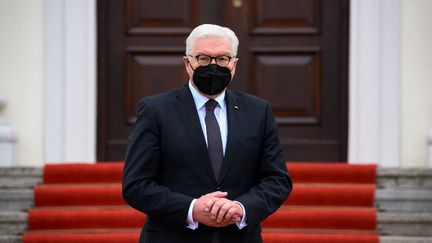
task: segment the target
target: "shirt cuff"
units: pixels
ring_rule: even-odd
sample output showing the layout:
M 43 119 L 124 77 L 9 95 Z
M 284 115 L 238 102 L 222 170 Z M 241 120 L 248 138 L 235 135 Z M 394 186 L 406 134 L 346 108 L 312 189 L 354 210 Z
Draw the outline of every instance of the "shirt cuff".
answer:
M 188 212 L 187 219 L 187 223 L 186 227 L 190 229 L 194 230 L 198 228 L 198 222 L 193 220 L 193 210 L 195 203 L 197 199 L 193 199 L 190 205 Z
M 237 201 L 233 201 L 237 203 L 241 206 L 241 207 L 243 211 L 243 214 L 242 218 L 240 222 L 236 222 L 237 227 L 240 229 L 241 229 L 247 226 L 246 219 L 246 212 L 244 206 L 242 205 L 243 204 Z

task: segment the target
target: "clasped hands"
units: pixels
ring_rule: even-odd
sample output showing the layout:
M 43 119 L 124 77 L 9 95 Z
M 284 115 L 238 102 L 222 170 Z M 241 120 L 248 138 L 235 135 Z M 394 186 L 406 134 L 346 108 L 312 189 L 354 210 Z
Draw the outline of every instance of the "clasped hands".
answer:
M 197 199 L 194 206 L 192 215 L 194 220 L 211 227 L 222 227 L 239 222 L 240 222 L 243 215 L 243 210 L 241 206 L 236 202 L 230 200 L 226 198 L 227 192 L 216 191 L 208 194 L 204 195 Z

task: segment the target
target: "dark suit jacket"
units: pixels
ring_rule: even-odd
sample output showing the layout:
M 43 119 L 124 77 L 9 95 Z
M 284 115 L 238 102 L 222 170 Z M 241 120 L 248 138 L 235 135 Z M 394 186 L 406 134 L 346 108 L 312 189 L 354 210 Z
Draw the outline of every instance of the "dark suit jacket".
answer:
M 206 144 L 190 89 L 187 85 L 185 87 L 165 93 L 145 98 L 139 102 L 137 119 L 128 141 L 123 178 L 123 197 L 130 206 L 147 214 L 147 221 L 142 231 L 140 242 L 173 242 L 202 243 L 209 242 L 214 230 L 220 231 L 224 243 L 261 242 L 261 233 L 260 222 L 280 207 L 292 189 L 292 183 L 287 171 L 277 132 L 277 128 L 268 103 L 256 97 L 239 92 L 227 90 L 226 96 L 228 127 L 228 136 L 225 155 L 218 181 L 214 177 L 207 150 Z M 197 230 L 186 229 L 186 222 L 189 206 L 193 199 L 218 190 L 228 192 L 228 198 L 242 203 L 245 208 L 248 227 L 239 230 L 235 224 L 217 229 L 200 224 Z

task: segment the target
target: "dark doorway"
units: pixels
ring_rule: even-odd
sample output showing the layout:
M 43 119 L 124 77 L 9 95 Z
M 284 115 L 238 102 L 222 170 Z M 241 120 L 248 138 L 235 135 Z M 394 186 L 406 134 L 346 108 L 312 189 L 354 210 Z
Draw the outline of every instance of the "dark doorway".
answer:
M 134 120 L 138 100 L 142 97 L 185 85 L 187 78 L 182 61 L 185 50 L 185 39 L 193 27 L 202 23 L 212 23 L 227 26 L 233 29 L 239 37 L 240 43 L 238 56 L 239 60 L 236 75 L 229 87 L 256 95 L 270 101 L 278 124 L 284 151 L 288 161 L 347 161 L 348 41 L 348 17 L 349 11 L 348 0 L 182 0 L 98 0 L 98 102 L 97 157 L 98 161 L 123 160 L 128 135 Z

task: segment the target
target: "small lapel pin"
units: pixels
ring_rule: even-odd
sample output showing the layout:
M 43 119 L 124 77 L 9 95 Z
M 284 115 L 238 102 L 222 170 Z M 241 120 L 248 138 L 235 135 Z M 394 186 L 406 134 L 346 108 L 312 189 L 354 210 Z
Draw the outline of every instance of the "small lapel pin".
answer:
M 235 110 L 239 110 L 239 107 L 238 106 L 234 106 L 234 108 Z

